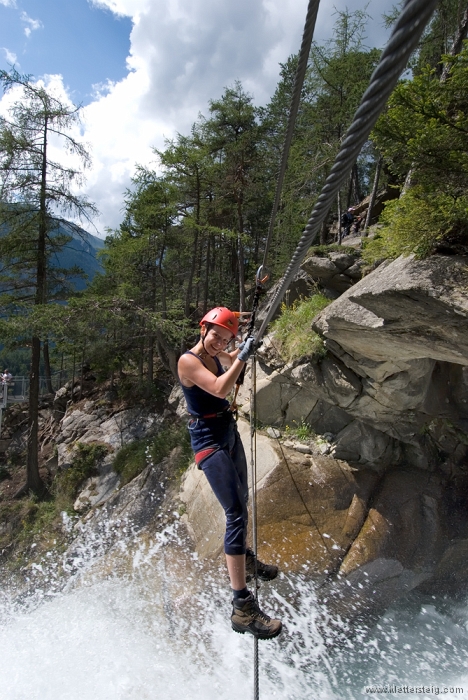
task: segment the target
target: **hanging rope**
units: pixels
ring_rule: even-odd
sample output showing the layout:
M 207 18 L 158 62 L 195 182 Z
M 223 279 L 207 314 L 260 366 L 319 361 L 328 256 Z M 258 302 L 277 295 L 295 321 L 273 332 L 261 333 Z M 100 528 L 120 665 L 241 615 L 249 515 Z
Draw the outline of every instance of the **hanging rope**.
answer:
M 250 391 L 250 435 L 251 439 L 250 444 L 251 488 L 252 493 L 251 497 L 252 507 L 252 547 L 255 555 L 254 560 L 254 579 L 255 583 L 254 590 L 254 595 L 256 602 L 258 598 L 257 552 L 257 509 L 256 511 L 257 497 L 256 488 L 257 482 L 256 459 L 256 430 L 255 426 L 256 416 L 256 359 L 254 354 L 252 358 L 252 373 Z M 258 639 L 254 636 L 254 700 L 258 700 L 259 696 L 259 676 L 258 653 Z
M 274 226 L 281 196 L 284 178 L 286 172 L 290 148 L 292 140 L 304 82 L 317 15 L 320 0 L 310 0 L 308 7 L 301 46 L 296 73 L 285 140 L 282 152 L 282 158 L 276 186 L 276 191 L 269 224 L 267 239 L 265 246 L 262 268 L 266 269 L 269 249 L 272 238 Z
M 421 35 L 439 0 L 407 0 L 390 38 L 372 75 L 369 86 L 364 94 L 332 168 L 305 228 L 301 239 L 269 308 L 257 335 L 257 341 L 262 338 L 284 294 L 298 271 L 300 265 L 317 234 L 343 181 L 347 176 L 385 105 L 418 42 Z

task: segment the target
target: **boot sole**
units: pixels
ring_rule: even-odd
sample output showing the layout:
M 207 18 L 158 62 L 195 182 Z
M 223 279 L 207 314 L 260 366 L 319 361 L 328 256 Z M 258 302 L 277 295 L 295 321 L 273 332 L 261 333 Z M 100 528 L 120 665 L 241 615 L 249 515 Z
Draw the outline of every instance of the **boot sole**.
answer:
M 279 629 L 275 632 L 271 634 L 267 634 L 257 633 L 254 632 L 248 628 L 243 627 L 239 628 L 233 623 L 231 623 L 232 629 L 236 632 L 240 634 L 245 634 L 246 632 L 252 634 L 255 638 L 263 640 L 273 639 L 277 637 L 282 631 L 282 625 L 280 625 Z

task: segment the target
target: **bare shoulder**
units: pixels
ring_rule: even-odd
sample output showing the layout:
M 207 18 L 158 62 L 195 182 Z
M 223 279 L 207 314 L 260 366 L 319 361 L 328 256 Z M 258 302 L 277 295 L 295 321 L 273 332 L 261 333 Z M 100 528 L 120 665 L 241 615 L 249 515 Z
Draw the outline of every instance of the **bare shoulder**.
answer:
M 199 374 L 207 371 L 203 364 L 198 357 L 188 351 L 180 357 L 178 363 L 178 369 L 179 379 L 182 384 L 189 387 L 199 383 Z

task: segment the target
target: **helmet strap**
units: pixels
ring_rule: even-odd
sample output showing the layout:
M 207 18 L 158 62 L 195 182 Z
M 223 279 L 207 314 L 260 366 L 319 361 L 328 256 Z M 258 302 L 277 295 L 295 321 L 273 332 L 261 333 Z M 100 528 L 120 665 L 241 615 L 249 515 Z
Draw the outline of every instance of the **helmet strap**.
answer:
M 201 340 L 204 351 L 206 355 L 211 356 L 209 352 L 207 350 L 205 346 L 204 340 L 206 336 L 206 335 L 214 324 L 210 323 L 211 324 L 204 324 L 202 327 L 202 332 L 200 335 Z M 222 351 L 219 351 L 215 353 L 215 357 L 216 356 Z M 203 336 L 203 329 L 205 329 L 205 333 Z

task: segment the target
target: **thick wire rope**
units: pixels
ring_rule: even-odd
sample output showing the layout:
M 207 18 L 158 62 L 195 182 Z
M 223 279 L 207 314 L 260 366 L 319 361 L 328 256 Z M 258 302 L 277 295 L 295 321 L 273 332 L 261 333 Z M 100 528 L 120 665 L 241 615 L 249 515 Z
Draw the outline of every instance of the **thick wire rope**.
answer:
M 256 337 L 257 341 L 262 338 L 284 294 L 298 271 L 300 265 L 327 215 L 340 186 L 348 174 L 368 136 L 376 122 L 418 42 L 421 35 L 439 0 L 407 0 L 378 64 L 371 77 L 370 83 L 364 94 L 323 188 L 305 228 L 302 236 L 278 288 Z
M 300 103 L 302 90 L 304 82 L 317 15 L 320 0 L 310 0 L 308 7 L 296 73 L 294 86 L 285 138 L 282 151 L 282 157 L 276 187 L 275 197 L 270 218 L 269 227 L 265 247 L 262 266 L 265 271 L 277 213 L 279 207 L 284 179 L 287 167 L 289 153 Z
M 252 503 L 252 546 L 254 553 L 254 573 L 255 589 L 254 596 L 256 603 L 258 599 L 257 552 L 257 512 L 256 508 L 257 498 L 256 489 L 257 481 L 256 458 L 256 429 L 255 425 L 256 417 L 256 358 L 254 353 L 252 360 L 252 375 L 250 391 L 250 455 Z M 258 700 L 259 696 L 259 670 L 258 641 L 257 637 L 254 637 L 254 700 Z

